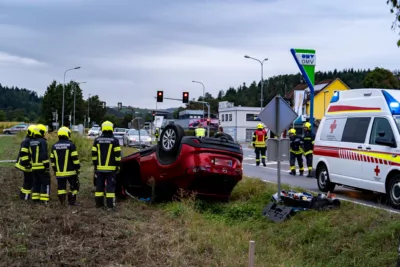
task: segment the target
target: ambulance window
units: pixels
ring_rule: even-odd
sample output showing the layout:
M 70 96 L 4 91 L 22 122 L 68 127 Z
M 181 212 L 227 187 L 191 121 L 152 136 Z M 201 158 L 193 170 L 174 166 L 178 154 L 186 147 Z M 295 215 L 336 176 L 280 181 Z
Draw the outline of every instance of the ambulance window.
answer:
M 386 118 L 375 118 L 374 121 L 371 133 L 370 140 L 370 144 L 376 144 L 375 141 L 378 136 L 379 136 L 379 132 L 383 132 L 385 133 L 384 138 L 390 141 L 394 140 L 394 137 L 393 132 L 391 126 L 389 122 Z
M 342 142 L 360 143 L 364 143 L 366 138 L 367 131 L 370 123 L 371 118 L 367 117 L 362 117 L 360 118 L 347 118 L 342 138 Z

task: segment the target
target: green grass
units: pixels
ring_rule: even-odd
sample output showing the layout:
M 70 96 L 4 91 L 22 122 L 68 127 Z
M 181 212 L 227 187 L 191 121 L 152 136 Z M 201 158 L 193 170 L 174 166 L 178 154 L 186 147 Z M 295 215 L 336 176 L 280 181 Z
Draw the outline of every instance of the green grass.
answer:
M 16 136 L 1 136 L 0 139 L 0 160 L 16 160 L 18 153 L 20 142 L 18 137 Z
M 83 206 L 72 208 L 61 208 L 57 201 L 56 180 L 52 179 L 51 202 L 48 207 L 33 206 L 28 203 L 23 203 L 17 199 L 17 194 L 22 181 L 22 174 L 13 167 L 0 166 L 0 257 L 4 266 L 49 266 L 51 261 L 53 265 L 94 266 L 201 266 L 246 266 L 248 258 L 248 242 L 253 239 L 256 243 L 256 266 L 319 266 L 323 267 L 336 266 L 395 266 L 400 228 L 400 215 L 342 201 L 341 209 L 328 211 L 305 211 L 297 214 L 289 220 L 281 223 L 274 223 L 261 215 L 262 210 L 269 202 L 272 194 L 276 192 L 276 186 L 256 179 L 246 178 L 235 188 L 229 203 L 214 203 L 198 200 L 191 196 L 169 203 L 148 204 L 130 199 L 118 203 L 117 213 L 95 210 L 92 184 L 93 170 L 89 162 L 84 162 L 80 177 L 81 187 L 78 199 Z M 80 155 L 86 154 L 82 150 L 91 146 L 83 143 L 78 147 Z M 283 189 L 290 188 L 284 184 Z M 0 147 L 5 145 L 0 142 Z

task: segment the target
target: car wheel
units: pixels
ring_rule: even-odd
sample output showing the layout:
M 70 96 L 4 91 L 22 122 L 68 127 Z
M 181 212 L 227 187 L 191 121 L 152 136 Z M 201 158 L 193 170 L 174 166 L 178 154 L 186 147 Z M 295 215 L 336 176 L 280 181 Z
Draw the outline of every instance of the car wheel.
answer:
M 327 168 L 324 163 L 322 165 L 318 167 L 317 172 L 317 181 L 319 190 L 323 192 L 332 192 L 334 189 L 336 185 L 335 184 L 330 182 L 329 175 Z
M 9 131 L 5 131 L 4 134 L 11 134 L 11 132 Z
M 184 131 L 182 127 L 180 125 L 170 124 L 171 125 L 167 125 L 161 134 L 160 139 L 160 144 L 161 144 L 160 148 L 165 152 L 173 152 L 177 150 L 179 148 L 181 139 L 184 135 Z
M 234 140 L 231 135 L 224 133 L 217 133 L 215 136 L 215 138 L 219 138 L 225 140 L 234 141 Z
M 396 209 L 400 209 L 400 175 L 398 174 L 395 175 L 390 178 L 390 179 L 387 191 L 388 197 L 389 202 L 392 207 Z

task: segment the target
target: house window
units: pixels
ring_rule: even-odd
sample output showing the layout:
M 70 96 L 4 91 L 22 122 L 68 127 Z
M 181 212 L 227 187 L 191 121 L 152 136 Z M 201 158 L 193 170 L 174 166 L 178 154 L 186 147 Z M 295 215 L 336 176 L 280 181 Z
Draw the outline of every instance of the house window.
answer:
M 225 114 L 225 121 L 228 121 L 228 114 Z
M 229 114 L 229 121 L 232 121 L 232 114 Z
M 246 114 L 246 121 L 259 121 L 258 117 L 257 119 L 258 115 L 258 114 Z
M 224 114 L 221 114 L 221 121 L 224 122 Z

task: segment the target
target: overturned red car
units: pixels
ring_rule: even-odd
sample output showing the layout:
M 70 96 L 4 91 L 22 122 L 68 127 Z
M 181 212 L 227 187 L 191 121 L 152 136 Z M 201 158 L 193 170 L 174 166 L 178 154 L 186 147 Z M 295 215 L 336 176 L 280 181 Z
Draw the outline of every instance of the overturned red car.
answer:
M 196 195 L 217 198 L 223 200 L 228 200 L 233 189 L 242 178 L 243 171 L 242 167 L 243 153 L 241 145 L 233 141 L 232 136 L 225 134 L 220 134 L 216 137 L 204 138 L 199 138 L 192 136 L 186 136 L 182 127 L 171 123 L 165 127 L 161 134 L 158 144 L 122 158 L 120 171 L 117 177 L 117 193 L 119 198 L 124 198 L 128 196 L 141 197 L 151 197 L 158 199 L 171 198 L 179 189 L 196 193 Z

